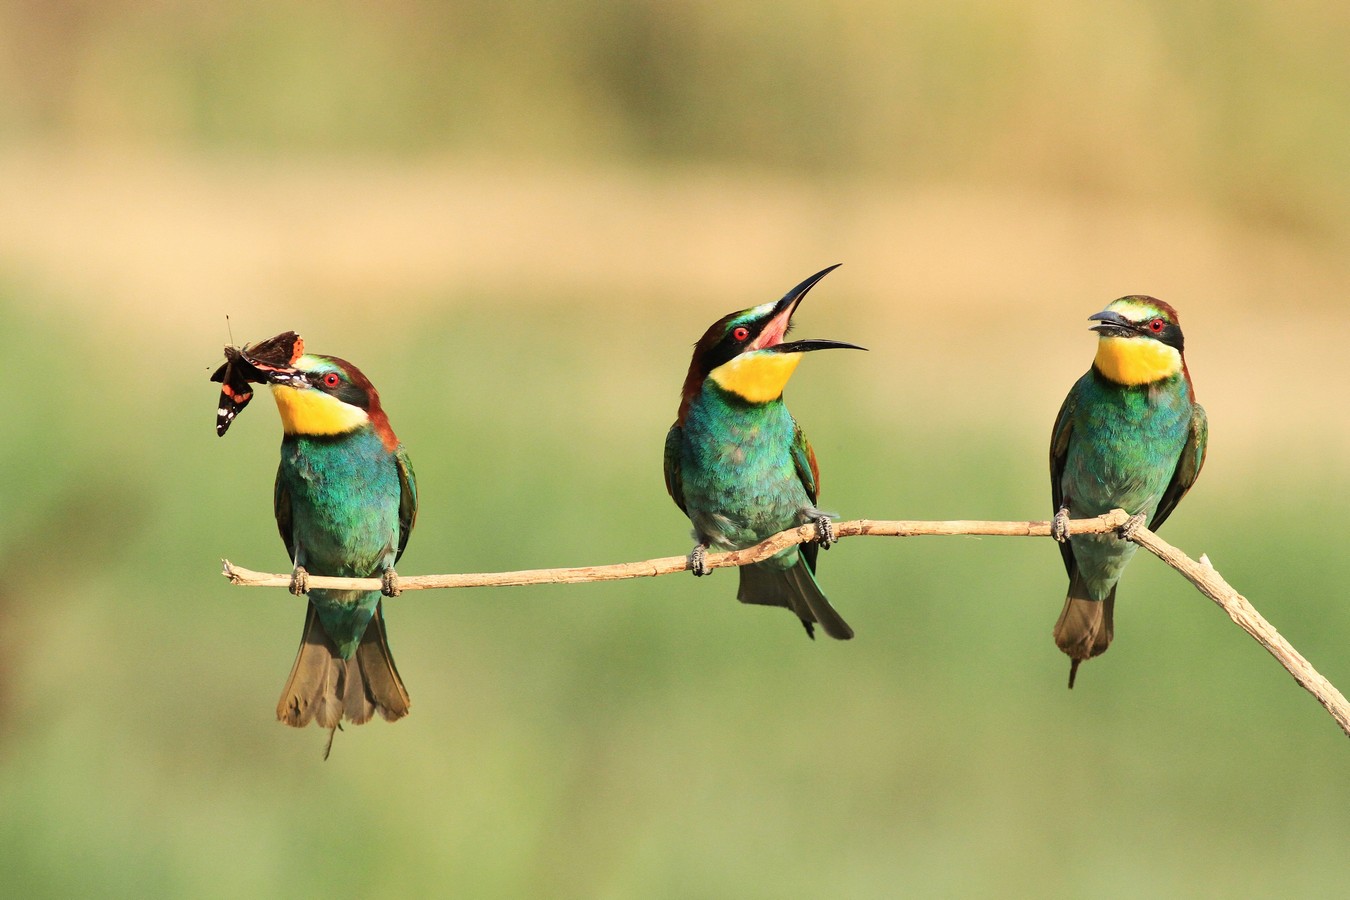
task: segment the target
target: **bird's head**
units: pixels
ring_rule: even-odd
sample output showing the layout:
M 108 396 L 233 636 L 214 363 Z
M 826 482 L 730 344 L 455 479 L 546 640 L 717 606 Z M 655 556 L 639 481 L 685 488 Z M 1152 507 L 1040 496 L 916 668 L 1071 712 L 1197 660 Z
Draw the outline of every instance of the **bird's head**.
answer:
M 1109 380 L 1123 385 L 1142 385 L 1164 380 L 1184 371 L 1184 340 L 1176 312 L 1169 304 L 1148 296 L 1132 295 L 1115 300 L 1102 311 L 1088 318 L 1095 323 L 1091 328 L 1100 334 L 1094 368 Z
M 305 353 L 288 366 L 266 374 L 278 407 L 285 434 L 304 436 L 336 436 L 351 433 L 368 426 L 374 429 L 391 451 L 397 446 L 397 440 L 382 409 L 378 392 L 356 365 L 339 358 Z
M 713 324 L 696 344 L 683 392 L 678 421 L 683 422 L 690 404 L 707 380 L 751 403 L 767 403 L 779 397 L 804 353 L 823 349 L 866 349 L 856 345 L 830 340 L 783 341 L 792 324 L 792 317 L 804 297 L 825 275 L 837 268 L 837 263 L 813 275 L 793 288 L 780 300 L 730 314 Z

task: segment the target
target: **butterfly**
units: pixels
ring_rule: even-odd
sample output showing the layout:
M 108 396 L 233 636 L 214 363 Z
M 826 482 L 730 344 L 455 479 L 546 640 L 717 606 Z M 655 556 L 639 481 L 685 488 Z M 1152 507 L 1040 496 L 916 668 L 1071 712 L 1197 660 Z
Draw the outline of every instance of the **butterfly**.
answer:
M 217 413 L 216 428 L 218 436 L 223 436 L 235 418 L 252 399 L 253 390 L 249 383 L 267 383 L 269 373 L 284 374 L 304 353 L 304 341 L 295 331 L 288 331 L 263 341 L 241 347 L 227 346 L 223 349 L 227 361 L 209 378 L 213 382 L 221 383 L 222 387 Z

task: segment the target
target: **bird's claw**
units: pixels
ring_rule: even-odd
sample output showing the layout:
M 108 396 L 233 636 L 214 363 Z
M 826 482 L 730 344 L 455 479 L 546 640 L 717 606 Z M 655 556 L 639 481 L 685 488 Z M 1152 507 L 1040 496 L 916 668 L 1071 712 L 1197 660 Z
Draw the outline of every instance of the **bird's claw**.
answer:
M 1141 513 L 1131 516 L 1119 529 L 1119 534 L 1122 540 L 1131 541 L 1139 530 L 1145 526 L 1147 518 L 1145 514 Z
M 816 540 L 821 549 L 828 550 L 836 540 L 835 530 L 831 520 L 828 516 L 822 515 L 813 519 L 817 532 Z
M 691 570 L 696 577 L 701 577 L 711 573 L 712 567 L 707 564 L 707 545 L 699 544 L 694 547 L 689 556 L 689 566 Z
M 383 570 L 381 581 L 381 593 L 386 597 L 394 597 L 399 595 L 403 591 L 399 586 L 399 578 L 394 569 L 391 567 Z
M 1062 507 L 1056 512 L 1051 525 L 1051 536 L 1057 541 L 1061 543 L 1067 542 L 1070 536 L 1070 517 L 1068 507 Z
M 308 571 L 302 566 L 296 565 L 293 570 L 289 590 L 293 595 L 300 596 L 306 595 L 309 591 L 308 584 Z

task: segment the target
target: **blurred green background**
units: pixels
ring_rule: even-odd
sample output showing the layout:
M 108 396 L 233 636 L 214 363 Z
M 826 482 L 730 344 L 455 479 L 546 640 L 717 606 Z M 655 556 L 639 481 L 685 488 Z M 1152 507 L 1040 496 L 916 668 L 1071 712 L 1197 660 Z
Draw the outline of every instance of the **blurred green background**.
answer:
M 374 380 L 418 470 L 422 508 L 403 574 L 606 563 L 688 552 L 688 524 L 662 490 L 660 451 L 694 339 L 722 313 L 770 300 L 819 267 L 844 262 L 801 307 L 797 334 L 866 343 L 872 352 L 809 359 L 788 396 L 822 459 L 823 505 L 850 518 L 1046 518 L 1046 441 L 1059 401 L 1093 354 L 1086 317 L 1120 294 L 1154 293 L 1181 309 L 1191 371 L 1211 421 L 1210 463 L 1163 536 L 1214 563 L 1333 682 L 1350 687 L 1343 520 L 1350 479 L 1344 343 L 1350 335 L 1350 14 L 1340 2 L 912 2 L 362 3 L 0 2 L 0 394 L 0 892 L 10 896 L 888 897 L 893 896 L 1327 896 L 1344 887 L 1350 748 L 1332 720 L 1214 606 L 1151 556 L 1136 559 L 1121 590 L 1117 642 L 1066 691 L 1067 661 L 1049 637 L 1066 585 L 1058 553 L 1047 541 L 964 538 L 846 541 L 821 558 L 822 583 L 860 635 L 850 644 L 806 641 L 787 613 L 737 605 L 732 573 L 592 585 L 410 594 L 388 604 L 391 645 L 415 704 L 408 720 L 347 729 L 323 764 L 323 732 L 285 730 L 272 716 L 302 628 L 302 607 L 284 591 L 228 587 L 219 558 L 274 572 L 288 568 L 270 513 L 278 424 L 265 394 L 218 440 L 212 384 L 229 314 L 237 343 L 298 329 L 312 350 L 351 358 Z

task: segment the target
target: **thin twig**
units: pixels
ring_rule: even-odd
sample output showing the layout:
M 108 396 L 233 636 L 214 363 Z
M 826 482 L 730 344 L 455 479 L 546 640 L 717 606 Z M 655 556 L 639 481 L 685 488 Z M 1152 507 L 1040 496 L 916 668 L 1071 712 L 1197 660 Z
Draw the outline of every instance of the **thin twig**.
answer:
M 1239 594 L 1203 559 L 1198 563 L 1142 526 L 1134 531 L 1130 538 L 1186 577 L 1199 590 L 1221 607 L 1237 625 L 1261 644 L 1329 712 L 1343 731 L 1350 737 L 1350 703 Z M 415 576 L 399 577 L 400 590 L 585 583 L 667 575 L 690 570 L 690 560 L 686 555 L 600 566 L 528 570 L 511 572 Z M 905 537 L 947 535 L 1014 536 L 1050 536 L 1050 521 L 910 521 L 862 519 L 834 523 L 835 538 L 868 535 Z M 707 554 L 706 563 L 710 568 L 734 567 L 761 561 L 789 547 L 817 539 L 817 530 L 813 522 L 777 534 L 744 550 Z M 223 574 L 235 585 L 289 588 L 291 575 L 254 572 L 223 560 Z M 1071 534 L 1109 533 L 1120 528 L 1130 518 L 1123 510 L 1114 510 L 1099 517 L 1070 521 Z M 310 575 L 307 580 L 309 589 L 381 590 L 381 579 Z
M 1202 593 L 1222 608 L 1233 621 L 1259 643 L 1292 675 L 1299 685 L 1312 694 L 1326 709 L 1345 733 L 1350 737 L 1350 704 L 1337 688 L 1324 677 L 1240 594 L 1225 581 L 1204 556 L 1197 562 L 1144 527 L 1131 534 L 1131 539 L 1180 573 Z
M 512 572 L 415 576 L 399 576 L 400 590 L 586 583 L 666 575 L 690 570 L 689 556 L 680 556 L 599 566 L 528 570 Z M 887 521 L 866 519 L 834 523 L 835 538 L 863 535 L 899 536 L 948 535 L 1049 536 L 1051 522 L 949 521 Z M 787 548 L 816 539 L 816 525 L 809 523 L 774 535 L 760 543 L 742 550 L 708 554 L 705 561 L 710 568 L 734 567 L 761 561 Z M 245 586 L 290 587 L 291 575 L 259 573 L 223 561 L 224 574 L 233 584 Z M 378 579 L 308 575 L 309 589 L 380 590 L 382 581 Z M 1070 522 L 1073 534 L 1104 533 L 1120 527 L 1128 517 L 1122 512 L 1114 511 L 1103 516 Z

